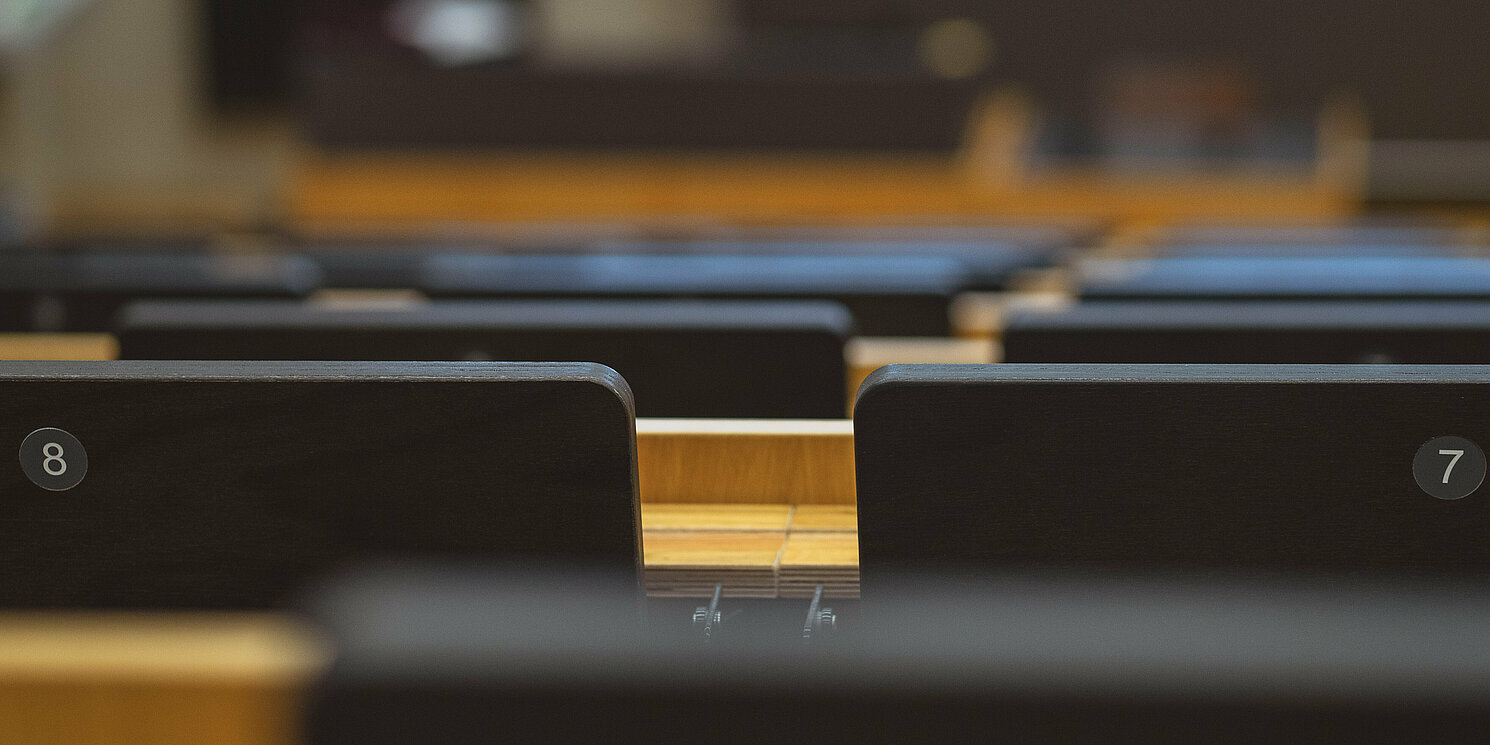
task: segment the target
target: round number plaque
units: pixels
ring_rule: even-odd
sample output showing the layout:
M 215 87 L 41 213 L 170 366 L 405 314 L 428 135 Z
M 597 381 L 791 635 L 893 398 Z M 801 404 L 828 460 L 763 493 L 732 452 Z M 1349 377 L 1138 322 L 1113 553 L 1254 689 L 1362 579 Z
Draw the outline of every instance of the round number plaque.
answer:
M 19 453 L 19 459 L 23 471 L 32 482 L 41 488 L 53 491 L 65 491 L 78 485 L 86 474 L 88 463 L 86 452 L 80 441 L 68 432 L 54 428 L 42 428 L 31 433 L 22 442 Z
M 1462 437 L 1442 436 L 1430 440 L 1418 449 L 1413 462 L 1413 473 L 1416 482 L 1424 492 L 1439 499 L 1454 500 L 1464 498 L 1477 490 L 1485 479 L 1487 468 L 1486 456 L 1475 443 Z

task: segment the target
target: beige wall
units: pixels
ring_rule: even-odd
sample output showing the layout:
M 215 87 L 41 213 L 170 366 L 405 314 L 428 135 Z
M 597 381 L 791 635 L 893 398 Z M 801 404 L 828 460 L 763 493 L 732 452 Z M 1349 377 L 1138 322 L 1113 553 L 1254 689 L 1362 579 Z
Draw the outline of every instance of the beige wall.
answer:
M 198 29 L 192 0 L 96 0 L 44 47 L 16 62 L 6 75 L 3 115 L 9 124 L 9 150 L 0 165 L 39 228 L 63 233 L 108 230 L 180 231 L 210 226 L 242 227 L 274 217 L 277 190 L 292 146 L 287 126 L 279 121 L 216 121 L 205 108 L 199 87 Z
M 55 139 L 49 136 L 50 110 L 54 97 L 47 92 L 55 87 L 50 76 L 51 70 L 34 56 L 11 59 L 0 92 L 0 121 L 3 125 L 3 150 L 0 154 L 0 186 L 5 198 L 8 215 L 29 229 L 46 218 L 48 197 L 57 175 L 54 169 L 60 160 Z

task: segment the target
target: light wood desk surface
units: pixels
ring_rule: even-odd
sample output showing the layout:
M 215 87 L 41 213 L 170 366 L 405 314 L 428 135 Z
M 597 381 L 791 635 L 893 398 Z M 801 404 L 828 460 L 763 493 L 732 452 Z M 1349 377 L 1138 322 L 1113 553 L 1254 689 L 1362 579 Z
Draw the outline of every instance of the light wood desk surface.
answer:
M 316 233 L 398 231 L 416 227 L 500 222 L 687 218 L 701 216 L 740 224 L 799 223 L 811 220 L 857 218 L 868 222 L 898 216 L 979 218 L 994 215 L 1104 218 L 1123 224 L 1191 218 L 1337 218 L 1358 213 L 1362 199 L 1355 179 L 1324 178 L 1312 170 L 1126 174 L 1082 167 L 1026 172 L 1021 167 L 989 166 L 976 150 L 952 155 L 679 154 L 485 153 L 318 153 L 307 150 L 297 163 L 284 193 L 289 220 L 298 230 Z
M 330 660 L 327 645 L 305 626 L 287 617 L 264 614 L 107 614 L 0 613 L 0 745 L 156 745 L 198 743 L 218 745 L 286 745 L 296 742 L 302 691 Z
M 858 597 L 857 509 L 850 505 L 815 505 L 643 504 L 642 515 L 646 589 L 650 597 L 707 597 L 716 583 L 723 583 L 725 597 L 811 597 L 817 584 L 823 584 L 828 597 Z

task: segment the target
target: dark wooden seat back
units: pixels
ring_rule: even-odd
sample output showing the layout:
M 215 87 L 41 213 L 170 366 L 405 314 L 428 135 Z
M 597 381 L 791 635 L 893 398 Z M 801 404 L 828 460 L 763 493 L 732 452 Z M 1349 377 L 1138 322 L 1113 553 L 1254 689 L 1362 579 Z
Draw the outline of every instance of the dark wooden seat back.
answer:
M 629 392 L 618 374 L 595 364 L 551 364 L 102 362 L 0 364 L 0 435 L 21 453 L 0 474 L 0 608 L 272 608 L 292 599 L 323 573 L 349 563 L 427 558 L 508 561 L 526 565 L 583 561 L 635 572 L 639 555 L 633 414 Z M 21 447 L 30 432 L 47 428 L 43 440 Z M 32 479 L 39 466 L 65 475 Z M 73 474 L 82 481 L 57 492 Z

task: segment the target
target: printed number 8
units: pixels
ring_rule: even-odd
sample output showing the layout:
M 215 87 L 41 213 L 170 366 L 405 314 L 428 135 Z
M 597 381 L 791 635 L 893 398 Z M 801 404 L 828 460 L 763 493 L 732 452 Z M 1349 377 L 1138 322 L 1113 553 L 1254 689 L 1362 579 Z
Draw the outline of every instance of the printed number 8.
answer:
M 65 453 L 63 448 L 58 442 L 47 442 L 42 449 L 44 457 L 42 464 L 44 471 L 51 476 L 60 476 L 66 473 L 68 465 L 63 458 Z M 61 467 L 53 468 L 56 463 Z

